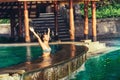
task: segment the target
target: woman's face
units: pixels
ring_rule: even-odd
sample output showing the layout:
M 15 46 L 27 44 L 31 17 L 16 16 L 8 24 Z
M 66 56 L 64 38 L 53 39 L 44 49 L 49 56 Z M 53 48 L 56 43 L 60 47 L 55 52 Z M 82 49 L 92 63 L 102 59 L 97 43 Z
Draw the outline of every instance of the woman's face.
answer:
M 49 39 L 48 35 L 45 34 L 43 37 L 44 42 L 45 41 L 49 41 Z

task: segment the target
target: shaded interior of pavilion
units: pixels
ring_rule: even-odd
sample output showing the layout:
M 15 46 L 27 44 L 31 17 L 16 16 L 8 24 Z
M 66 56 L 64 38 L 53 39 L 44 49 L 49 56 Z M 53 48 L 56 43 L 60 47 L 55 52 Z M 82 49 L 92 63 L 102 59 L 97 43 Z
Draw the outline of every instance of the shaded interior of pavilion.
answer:
M 84 38 L 85 40 L 88 39 L 89 32 L 88 19 L 88 10 L 89 4 L 91 4 L 92 18 L 92 40 L 95 41 L 97 40 L 96 25 L 96 4 L 97 0 L 52 0 L 45 0 L 47 1 L 39 0 L 34 1 L 32 0 L 9 0 L 3 1 L 1 0 L 0 3 L 0 19 L 10 19 L 11 34 L 11 38 L 15 39 L 15 34 L 17 34 L 18 39 L 22 38 L 24 42 L 31 42 L 31 34 L 29 30 L 29 28 L 31 25 L 31 23 L 32 19 L 37 18 L 39 17 L 39 13 L 54 13 L 54 30 L 56 34 L 57 32 L 59 37 L 58 28 L 58 27 L 62 27 L 58 25 L 58 16 L 60 8 L 62 8 L 65 6 L 63 5 L 68 5 L 68 15 L 69 19 L 68 21 L 69 31 L 69 36 L 70 40 L 68 41 L 75 41 L 75 33 L 74 16 L 74 7 L 73 9 L 74 4 L 84 3 L 84 33 Z M 15 33 L 15 28 L 17 28 L 16 31 L 18 33 Z

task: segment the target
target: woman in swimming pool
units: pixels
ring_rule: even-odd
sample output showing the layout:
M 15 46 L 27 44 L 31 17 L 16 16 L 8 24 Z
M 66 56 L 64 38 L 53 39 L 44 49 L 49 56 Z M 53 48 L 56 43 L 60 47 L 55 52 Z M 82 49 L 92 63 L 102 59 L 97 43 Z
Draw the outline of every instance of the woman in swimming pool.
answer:
M 49 45 L 49 39 L 50 39 L 50 29 L 48 28 L 48 32 L 46 34 L 44 34 L 42 40 L 39 36 L 34 30 L 32 27 L 30 27 L 30 30 L 35 36 L 38 39 L 39 45 L 42 47 L 43 50 L 43 56 L 49 56 L 50 55 L 51 49 Z M 43 41 L 42 41 L 43 40 Z

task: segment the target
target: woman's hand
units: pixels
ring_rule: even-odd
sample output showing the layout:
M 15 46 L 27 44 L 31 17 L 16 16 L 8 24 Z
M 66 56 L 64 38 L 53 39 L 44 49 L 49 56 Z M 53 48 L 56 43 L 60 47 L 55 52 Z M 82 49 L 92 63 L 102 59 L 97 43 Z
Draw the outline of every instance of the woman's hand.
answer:
M 50 32 L 50 28 L 48 28 L 48 32 Z
M 32 27 L 29 28 L 31 32 L 34 32 L 34 28 Z
M 29 28 L 32 33 L 33 31 L 33 33 L 36 37 L 37 38 L 39 39 L 40 38 L 38 34 L 35 32 L 33 27 L 31 27 Z
M 50 37 L 50 28 L 48 28 L 48 33 L 47 34 L 49 39 Z

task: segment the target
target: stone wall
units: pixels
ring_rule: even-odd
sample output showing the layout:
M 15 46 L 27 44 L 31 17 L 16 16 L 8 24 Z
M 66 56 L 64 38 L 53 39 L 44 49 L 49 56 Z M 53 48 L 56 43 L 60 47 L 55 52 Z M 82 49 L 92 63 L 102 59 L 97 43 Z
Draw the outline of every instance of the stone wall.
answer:
M 97 19 L 97 34 L 98 38 L 105 38 L 116 37 L 120 37 L 120 18 L 108 18 L 104 19 Z M 75 21 L 75 25 L 76 33 L 75 33 L 77 38 L 81 38 L 85 35 L 82 33 L 84 33 L 83 29 L 84 31 L 84 20 L 82 19 L 76 19 Z M 92 22 L 93 21 L 89 20 L 89 36 L 92 36 Z
M 97 34 L 98 38 L 107 38 L 116 37 L 120 37 L 120 18 L 108 18 L 104 19 L 97 19 Z M 80 18 L 77 18 L 75 21 L 75 34 L 76 38 L 80 39 L 84 37 L 84 19 Z M 11 34 L 10 28 L 10 24 L 0 24 L 0 36 L 5 36 L 9 37 Z M 92 36 L 92 27 L 91 20 L 89 20 L 89 36 Z

